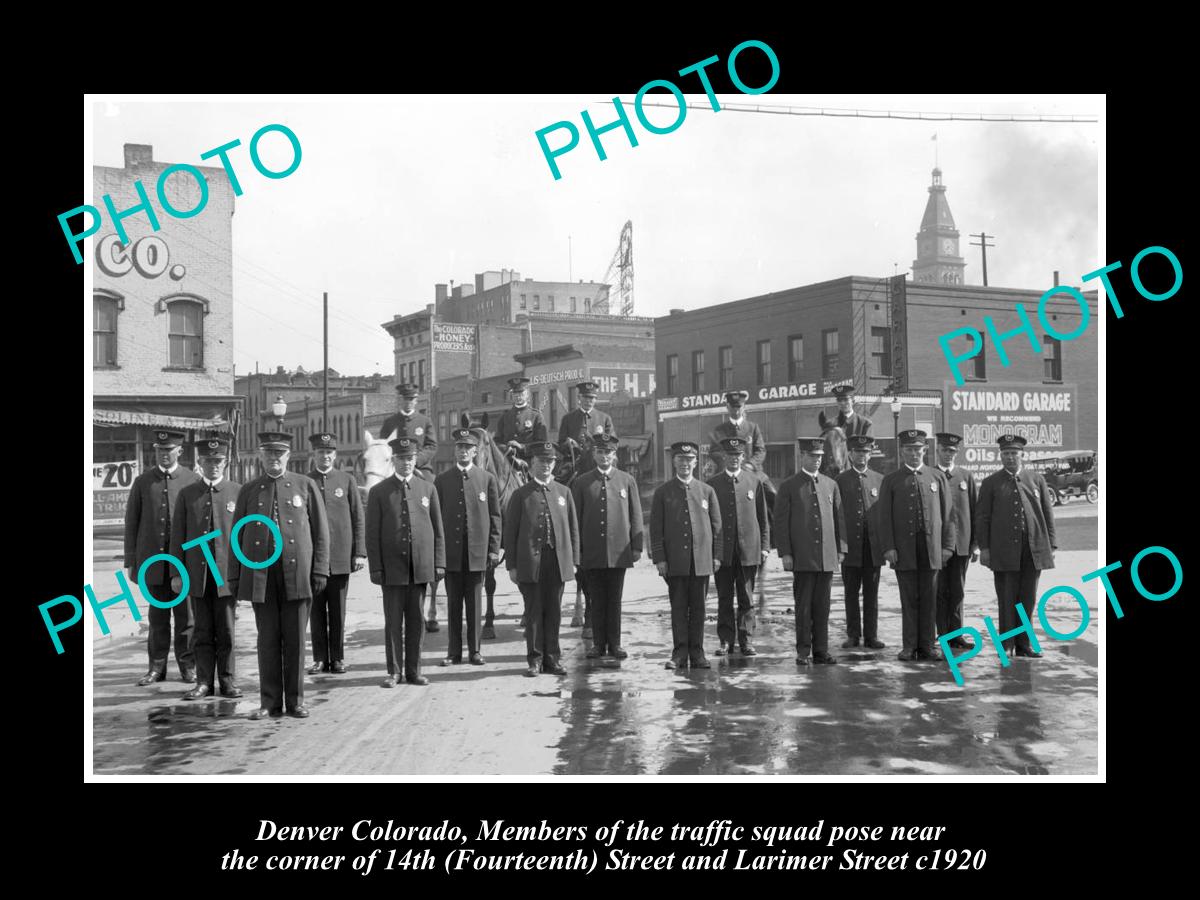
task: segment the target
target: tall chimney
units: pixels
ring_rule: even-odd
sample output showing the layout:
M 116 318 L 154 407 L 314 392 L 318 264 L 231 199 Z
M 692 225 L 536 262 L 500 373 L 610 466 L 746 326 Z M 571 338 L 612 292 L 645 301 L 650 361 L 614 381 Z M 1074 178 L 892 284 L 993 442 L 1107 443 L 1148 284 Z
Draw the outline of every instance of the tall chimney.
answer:
M 447 299 L 447 293 L 448 289 L 446 284 L 440 283 L 435 285 L 435 303 L 439 304 Z
M 128 144 L 124 144 L 124 152 L 125 168 L 128 169 L 150 164 L 152 161 L 152 145 Z
M 1055 270 L 1053 274 L 1053 286 L 1058 287 L 1060 282 L 1059 275 L 1059 270 Z

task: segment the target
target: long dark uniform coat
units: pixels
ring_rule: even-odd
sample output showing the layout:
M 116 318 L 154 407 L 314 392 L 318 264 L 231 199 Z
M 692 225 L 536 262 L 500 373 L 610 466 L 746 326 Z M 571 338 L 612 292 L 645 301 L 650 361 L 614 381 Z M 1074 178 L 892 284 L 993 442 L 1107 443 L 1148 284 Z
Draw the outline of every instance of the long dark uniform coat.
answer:
M 451 572 L 484 572 L 488 566 L 488 554 L 499 555 L 501 539 L 501 512 L 498 480 L 490 473 L 472 463 L 465 480 L 456 464 L 437 476 L 435 483 L 441 503 L 446 551 L 446 571 Z M 465 536 L 462 526 L 465 521 Z
M 774 540 L 779 555 L 793 557 L 793 572 L 835 572 L 838 568 L 838 555 L 847 551 L 840 492 L 835 481 L 824 475 L 811 476 L 803 471 L 783 481 L 775 501 L 773 528 Z M 823 509 L 832 512 L 831 518 L 822 514 Z M 815 494 L 812 484 L 814 476 L 817 482 Z
M 558 444 L 564 443 L 567 438 L 572 438 L 582 445 L 586 439 L 594 438 L 596 434 L 603 433 L 614 437 L 618 436 L 611 418 L 609 414 L 594 407 L 590 412 L 586 412 L 580 408 L 573 409 L 562 418 L 559 428 Z
M 438 445 L 432 420 L 425 414 L 416 411 L 407 415 L 400 411 L 387 418 L 379 432 L 386 438 L 394 437 L 398 438 L 407 437 L 417 440 L 418 449 L 416 460 L 416 469 L 418 476 L 433 481 L 432 463 L 437 451 Z
M 224 477 L 210 492 L 208 482 L 200 480 L 190 483 L 180 494 L 174 510 L 171 537 L 171 554 L 184 562 L 190 579 L 189 593 L 194 598 L 203 597 L 209 580 L 215 576 L 208 566 L 204 551 L 199 544 L 183 551 L 182 545 L 217 529 L 221 534 L 204 543 L 215 563 L 216 581 L 220 582 L 215 588 L 217 597 L 229 597 L 233 595 L 225 578 L 231 556 L 229 538 L 235 519 L 236 501 L 242 486 Z
M 604 489 L 606 504 L 600 504 L 602 475 L 596 468 L 578 477 L 571 486 L 581 533 L 580 569 L 630 568 L 633 564 L 633 552 L 642 553 L 643 547 L 644 523 L 637 483 L 631 475 L 614 467 Z
M 668 565 L 667 577 L 688 576 L 709 577 L 713 572 L 713 562 L 724 557 L 723 536 L 719 501 L 711 486 L 693 478 L 687 487 L 674 475 L 657 489 L 652 500 L 650 550 L 652 561 L 657 563 L 665 561 Z
M 329 530 L 324 504 L 315 483 L 305 476 L 289 471 L 276 479 L 263 475 L 245 484 L 239 493 L 233 516 L 235 526 L 246 515 L 257 514 L 271 519 L 271 508 L 266 499 L 273 480 L 279 512 L 278 526 L 282 535 L 283 551 L 280 558 L 270 567 L 256 569 L 244 566 L 232 551 L 229 558 L 228 581 L 237 583 L 238 601 L 261 603 L 265 601 L 268 574 L 275 565 L 282 566 L 286 600 L 312 598 L 312 575 L 327 573 L 329 568 Z M 275 548 L 272 532 L 264 522 L 255 520 L 243 525 L 237 537 L 238 545 L 246 559 L 256 563 L 270 558 Z
M 557 565 L 561 581 L 565 583 L 574 579 L 574 570 L 580 559 L 579 527 L 575 505 L 569 489 L 552 479 L 547 487 L 547 497 L 552 525 L 555 531 L 555 559 L 547 560 L 542 558 L 541 549 L 544 544 L 542 529 L 542 498 L 538 495 L 539 485 L 532 479 L 514 492 L 505 510 L 503 544 L 507 567 L 517 569 L 517 582 L 538 582 L 542 564 Z
M 394 475 L 375 485 L 369 492 L 366 520 L 366 543 L 368 566 L 373 582 L 385 585 L 429 584 L 435 581 L 435 569 L 446 567 L 446 550 L 440 505 L 434 484 L 414 475 L 407 488 L 407 501 L 403 499 L 399 479 Z M 402 533 L 402 509 L 407 502 L 407 518 L 411 525 L 411 535 Z M 375 581 L 376 573 L 381 573 L 381 580 Z
M 710 457 L 719 468 L 724 468 L 724 454 L 721 448 L 721 441 L 730 438 L 737 438 L 743 441 L 746 448 L 745 461 L 756 472 L 760 472 L 767 453 L 764 436 L 759 426 L 744 416 L 739 423 L 734 423 L 726 414 L 712 430 L 709 451 Z

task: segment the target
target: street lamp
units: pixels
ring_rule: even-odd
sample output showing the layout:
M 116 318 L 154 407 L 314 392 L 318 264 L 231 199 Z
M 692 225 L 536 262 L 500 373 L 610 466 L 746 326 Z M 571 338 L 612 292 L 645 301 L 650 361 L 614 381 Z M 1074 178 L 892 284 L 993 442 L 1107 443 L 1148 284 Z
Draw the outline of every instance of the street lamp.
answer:
M 287 405 L 282 396 L 278 394 L 272 406 L 272 412 L 276 419 L 277 427 L 277 431 L 282 432 L 284 427 L 283 420 L 287 411 Z
M 898 395 L 894 395 L 890 403 L 890 408 L 893 415 L 894 425 L 894 435 L 896 447 L 896 455 L 897 469 L 900 465 L 899 427 L 898 426 L 900 413 L 904 405 Z

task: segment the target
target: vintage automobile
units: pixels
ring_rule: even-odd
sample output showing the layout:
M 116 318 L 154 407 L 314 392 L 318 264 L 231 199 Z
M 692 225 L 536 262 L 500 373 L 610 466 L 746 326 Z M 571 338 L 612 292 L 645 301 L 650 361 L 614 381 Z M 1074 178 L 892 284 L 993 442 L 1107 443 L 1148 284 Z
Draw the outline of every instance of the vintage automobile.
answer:
M 1098 453 L 1092 450 L 1079 450 L 1031 461 L 1030 464 L 1044 475 L 1048 486 L 1055 498 L 1056 505 L 1061 505 L 1073 496 L 1084 496 L 1092 503 L 1098 503 L 1099 490 Z

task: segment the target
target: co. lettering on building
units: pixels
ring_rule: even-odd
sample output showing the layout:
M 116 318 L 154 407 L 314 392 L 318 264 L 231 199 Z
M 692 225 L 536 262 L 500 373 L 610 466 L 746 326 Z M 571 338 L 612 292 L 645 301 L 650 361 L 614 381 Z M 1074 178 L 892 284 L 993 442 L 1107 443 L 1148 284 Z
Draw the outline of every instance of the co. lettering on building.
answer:
M 150 604 L 161 609 L 169 609 L 179 604 L 189 595 L 190 579 L 185 564 L 175 556 L 160 552 L 145 559 L 139 568 L 136 579 L 143 598 Z M 282 553 L 282 536 L 277 523 L 262 514 L 248 514 L 234 524 L 229 538 L 230 548 L 241 564 L 251 569 L 264 569 L 274 563 Z M 83 605 L 74 595 L 62 595 L 42 604 L 38 608 L 58 654 L 65 652 L 58 633 L 79 623 L 83 615 Z M 264 523 L 274 538 L 274 553 L 265 561 L 256 563 L 245 557 L 236 538 L 243 526 L 255 521 Z M 84 592 L 99 624 L 103 636 L 110 632 L 103 610 L 123 601 L 127 604 L 135 621 L 141 621 L 141 616 L 124 573 L 118 570 L 115 575 L 121 590 L 117 595 L 99 602 L 91 585 L 84 585 Z M 179 574 L 180 586 L 178 595 L 171 601 L 160 601 L 150 593 L 145 582 L 145 574 L 149 567 L 160 561 L 173 565 Z M 220 536 L 221 532 L 218 528 L 181 545 L 184 551 L 199 546 L 217 587 L 226 583 L 207 543 Z M 71 604 L 74 608 L 73 616 L 64 622 L 54 623 L 49 613 L 50 608 L 61 604 Z
M 195 166 L 183 162 L 166 167 L 159 175 L 156 185 L 157 198 L 162 209 L 173 218 L 186 219 L 198 215 L 206 207 L 209 196 L 209 187 L 203 173 Z M 292 174 L 300 165 L 302 153 L 299 140 L 291 129 L 281 124 L 268 124 L 256 131 L 249 142 L 249 154 L 255 169 L 266 178 L 279 180 Z M 57 216 L 77 264 L 83 261 L 78 245 L 83 240 L 99 231 L 104 220 L 101 210 L 89 204 L 84 204 Z M 117 211 L 110 195 L 104 194 L 102 201 L 121 244 L 128 245 L 130 241 L 122 221 L 139 213 L 145 213 L 153 231 L 161 230 L 159 220 L 141 179 L 133 183 L 140 202 L 126 210 Z M 293 161 L 281 171 L 273 171 L 264 165 L 259 152 L 259 142 L 269 132 L 281 132 L 291 144 Z M 166 182 L 176 172 L 187 173 L 195 179 L 199 188 L 199 200 L 191 210 L 176 209 L 167 197 Z M 243 190 L 229 157 L 229 152 L 242 145 L 240 139 L 236 139 L 201 154 L 201 161 L 217 156 L 221 161 L 235 196 L 242 196 Z M 93 223 L 76 235 L 66 221 L 81 213 L 92 217 Z
M 1056 285 L 1045 292 L 1039 300 L 1037 308 L 1037 318 L 1045 334 L 1063 342 L 1075 339 L 1084 333 L 1090 321 L 1090 312 L 1086 299 L 1078 289 L 1069 285 Z M 1170 249 L 1160 246 L 1150 246 L 1138 253 L 1131 262 L 1129 273 L 1134 287 L 1142 297 L 1155 302 L 1168 299 L 1176 294 L 1182 286 L 1182 267 L 1176 255 Z M 983 346 L 983 334 L 976 327 L 964 326 L 937 337 L 939 344 L 957 385 L 962 386 L 965 382 L 958 365 L 979 355 Z M 1023 334 L 1028 338 L 1034 353 L 1042 353 L 1035 329 L 1023 304 L 1017 303 L 1015 307 L 1021 325 L 1006 332 L 999 332 L 990 316 L 984 316 L 984 325 L 994 344 L 1002 367 L 1010 366 L 1009 356 L 1004 347 L 1005 341 Z M 1149 290 L 1143 283 L 1139 268 L 1144 259 L 1151 254 L 1160 255 L 1168 260 L 1174 272 L 1174 282 L 1168 290 L 1158 293 Z M 1072 331 L 1063 333 L 1055 329 L 1046 316 L 1046 304 L 1059 294 L 1069 295 L 1078 305 L 1081 311 L 1079 325 Z M 1108 274 L 1123 267 L 1120 260 L 1082 276 L 1082 282 L 1100 279 L 1117 320 L 1123 318 L 1125 314 Z M 959 336 L 969 336 L 972 345 L 962 354 L 951 353 L 950 342 Z
M 687 112 L 687 103 L 679 87 L 669 80 L 655 79 L 644 84 L 637 93 L 633 104 L 636 117 L 644 129 L 652 134 L 665 135 L 677 130 L 684 122 Z M 731 52 L 727 61 L 727 68 L 730 79 L 739 92 L 749 95 L 757 95 L 767 92 L 777 83 L 780 72 L 778 57 L 766 43 L 756 40 L 747 40 L 737 45 Z M 579 143 L 579 131 L 574 122 L 563 120 L 536 131 L 535 135 L 555 180 L 562 177 L 556 158 L 574 149 Z M 616 109 L 616 120 L 597 127 L 588 111 L 582 110 L 580 115 L 600 162 L 608 158 L 600 139 L 601 135 L 618 128 L 623 129 L 632 147 L 638 147 L 638 138 L 620 97 L 613 97 L 612 102 Z M 643 105 L 646 92 L 656 88 L 668 90 L 673 95 L 678 106 L 677 117 L 673 123 L 664 127 L 651 123 L 645 113 Z M 764 53 L 771 66 L 771 77 L 764 85 L 757 87 L 747 86 L 737 72 L 737 57 L 748 48 L 754 48 Z M 721 109 L 705 68 L 719 62 L 719 56 L 714 55 L 677 71 L 680 76 L 696 73 L 715 113 Z M 552 150 L 546 136 L 556 130 L 565 130 L 569 136 L 565 144 Z

